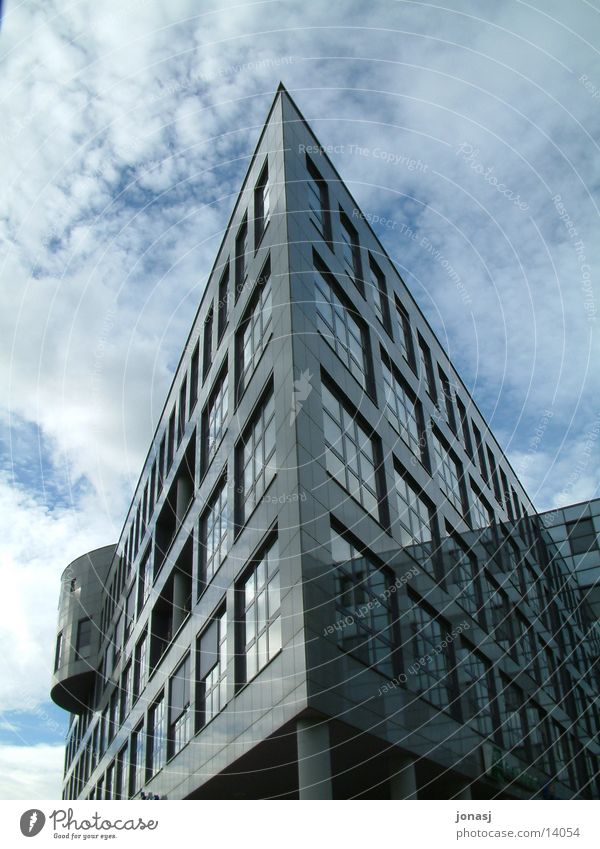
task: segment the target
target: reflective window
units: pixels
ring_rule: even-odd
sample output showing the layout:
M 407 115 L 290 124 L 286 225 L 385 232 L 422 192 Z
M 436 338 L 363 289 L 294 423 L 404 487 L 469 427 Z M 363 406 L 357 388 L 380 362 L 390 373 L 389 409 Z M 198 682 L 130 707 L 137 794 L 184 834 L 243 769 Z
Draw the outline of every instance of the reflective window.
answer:
M 342 252 L 344 268 L 346 272 L 364 295 L 363 289 L 362 272 L 360 256 L 360 250 L 356 231 L 345 214 L 340 210 L 340 227 L 342 243 Z
M 244 579 L 241 589 L 243 601 L 243 632 L 245 663 L 245 681 L 249 680 L 268 663 L 282 647 L 281 626 L 279 556 L 278 541 L 274 540 Z
M 480 734 L 487 737 L 491 737 L 495 729 L 493 706 L 495 695 L 493 685 L 491 665 L 489 661 L 465 643 L 461 649 L 458 664 L 459 673 L 463 680 L 460 688 L 465 708 L 466 717 L 474 722 Z
M 376 316 L 387 332 L 391 334 L 391 326 L 390 311 L 385 276 L 371 255 L 369 255 L 369 272 L 374 302 Z
M 207 463 L 209 463 L 214 455 L 220 443 L 226 429 L 226 425 L 228 413 L 228 376 L 226 370 L 220 376 L 210 395 L 206 418 L 206 443 Z
M 161 696 L 154 704 L 149 713 L 149 720 L 148 743 L 149 747 L 148 758 L 148 764 L 150 776 L 154 775 L 164 766 L 166 759 L 166 743 L 165 712 L 164 697 Z
M 384 383 L 386 406 L 386 415 L 393 428 L 397 431 L 419 461 L 426 463 L 426 439 L 422 425 L 422 417 L 420 403 L 410 391 L 394 368 L 384 359 L 382 359 L 382 367 Z
M 527 728 L 525 719 L 523 693 L 520 688 L 513 684 L 503 677 L 502 703 L 503 707 L 501 719 L 502 730 L 505 746 L 513 754 L 523 759 L 527 759 Z
M 409 687 L 421 693 L 427 700 L 440 709 L 446 709 L 450 707 L 455 697 L 456 689 L 454 682 L 450 647 L 446 644 L 450 629 L 446 622 L 438 618 L 426 607 L 420 601 L 414 600 L 408 612 L 408 618 L 411 636 L 407 647 L 408 651 L 405 667 Z
M 597 535 L 594 528 L 592 519 L 583 517 L 576 521 L 566 523 L 567 537 L 569 541 L 570 549 L 572 555 L 584 554 L 591 550 L 598 548 L 598 542 Z
M 243 524 L 262 496 L 276 472 L 274 396 L 271 391 L 259 408 L 237 447 L 238 467 L 238 477 L 236 483 L 236 489 L 239 495 L 239 524 Z
M 363 388 L 367 385 L 368 364 L 367 345 L 365 332 L 355 316 L 354 312 L 345 305 L 327 278 L 319 271 L 315 269 L 314 275 L 317 313 L 317 326 L 322 335 Z
M 227 618 L 224 608 L 211 622 L 200 636 L 197 643 L 198 649 L 198 703 L 197 728 L 202 727 L 224 708 L 227 701 Z
M 479 566 L 476 556 L 462 540 L 453 533 L 443 544 L 445 566 L 447 571 L 446 578 L 449 593 L 476 619 L 481 615 L 482 602 L 478 579 Z
M 227 489 L 227 477 L 223 478 L 211 500 L 210 504 L 201 521 L 201 547 L 202 579 L 205 585 L 210 581 L 226 556 L 227 548 L 228 514 Z
M 470 492 L 471 498 L 471 507 L 470 511 L 471 525 L 473 529 L 478 529 L 487 527 L 493 522 L 493 514 L 490 507 L 472 483 Z
M 464 510 L 461 485 L 462 471 L 460 465 L 435 431 L 432 431 L 432 441 L 434 453 L 434 460 L 439 479 L 440 487 L 448 499 L 461 516 L 464 514 Z
M 268 341 L 270 335 L 272 322 L 272 300 L 270 275 L 268 271 L 259 284 L 249 313 L 242 323 L 237 334 L 237 344 L 239 375 L 237 389 L 237 397 L 239 398 L 247 385 L 250 376 L 253 372 Z
M 268 172 L 268 166 L 265 164 L 256 186 L 254 194 L 255 216 L 255 248 L 258 247 L 270 218 L 270 198 Z
M 236 300 L 243 288 L 248 274 L 248 263 L 247 259 L 248 249 L 248 228 L 247 217 L 245 217 L 241 225 L 236 238 L 235 249 L 235 294 Z
M 142 722 L 132 734 L 131 741 L 130 785 L 129 794 L 132 797 L 141 790 L 145 783 L 145 736 Z
M 400 532 L 403 547 L 421 543 L 431 542 L 433 538 L 433 512 L 429 502 L 424 499 L 412 482 L 394 466 L 394 478 L 400 524 Z
M 172 756 L 178 753 L 189 740 L 191 736 L 190 665 L 190 657 L 189 653 L 170 679 L 169 684 L 169 755 Z
M 321 235 L 326 241 L 330 241 L 331 235 L 329 215 L 329 201 L 327 185 L 320 175 L 316 168 L 307 156 L 308 179 L 307 183 L 309 216 L 312 221 Z
M 133 695 L 133 699 L 137 699 L 143 691 L 147 683 L 148 663 L 147 652 L 148 654 L 148 643 L 147 632 L 145 632 L 141 639 L 137 643 L 135 651 L 134 666 Z
M 393 677 L 395 669 L 394 651 L 395 643 L 393 624 L 396 617 L 393 607 L 394 593 L 387 590 L 394 579 L 390 574 L 379 568 L 372 558 L 362 552 L 349 540 L 332 528 L 331 533 L 332 556 L 336 566 L 336 609 L 337 619 L 334 625 L 340 648 L 389 677 Z
M 322 390 L 325 444 L 325 458 L 327 471 L 369 512 L 379 519 L 379 500 L 375 471 L 375 452 L 374 441 L 356 419 L 354 415 L 337 399 L 324 384 Z

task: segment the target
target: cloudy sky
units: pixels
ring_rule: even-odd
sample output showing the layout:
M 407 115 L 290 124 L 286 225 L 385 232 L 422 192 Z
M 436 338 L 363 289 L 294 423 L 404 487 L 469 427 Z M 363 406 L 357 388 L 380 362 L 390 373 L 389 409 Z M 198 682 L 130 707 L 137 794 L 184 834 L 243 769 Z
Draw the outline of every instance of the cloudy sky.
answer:
M 53 798 L 60 793 L 66 715 L 48 701 L 60 571 L 82 552 L 116 540 L 172 375 L 254 145 L 279 81 L 283 80 L 323 144 L 337 145 L 333 160 L 366 214 L 389 219 L 378 233 L 473 393 L 539 510 L 599 495 L 600 374 L 597 349 L 600 318 L 598 204 L 600 107 L 600 11 L 588 0 L 402 2 L 351 2 L 139 0 L 43 0 L 5 3 L 0 45 L 2 80 L 0 246 L 1 433 L 0 502 L 0 583 L 4 594 L 0 627 L 0 798 Z

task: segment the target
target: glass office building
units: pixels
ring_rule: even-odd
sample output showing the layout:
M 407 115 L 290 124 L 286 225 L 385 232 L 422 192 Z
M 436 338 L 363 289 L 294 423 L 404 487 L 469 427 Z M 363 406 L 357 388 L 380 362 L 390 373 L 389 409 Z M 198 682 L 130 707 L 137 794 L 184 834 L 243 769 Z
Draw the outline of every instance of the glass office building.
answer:
M 543 522 L 402 279 L 289 94 L 280 86 L 267 117 L 176 372 L 118 542 L 78 558 L 66 571 L 61 589 L 52 698 L 71 714 L 65 761 L 65 799 L 172 798 L 598 798 L 598 619 L 561 544 L 561 515 Z

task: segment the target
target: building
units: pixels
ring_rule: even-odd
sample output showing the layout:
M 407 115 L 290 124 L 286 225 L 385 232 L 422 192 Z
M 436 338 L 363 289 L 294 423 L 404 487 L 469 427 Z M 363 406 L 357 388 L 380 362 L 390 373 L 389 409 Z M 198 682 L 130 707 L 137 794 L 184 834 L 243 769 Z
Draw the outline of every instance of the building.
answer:
M 591 608 L 592 615 L 595 621 L 600 621 L 600 498 L 590 501 L 572 505 L 543 513 L 540 516 L 543 526 L 557 546 L 569 569 L 577 574 L 582 594 Z
M 64 798 L 309 798 L 505 798 L 598 796 L 598 678 L 592 667 L 598 644 L 574 574 L 568 571 L 513 470 L 388 256 L 289 95 L 279 87 L 231 217 L 147 457 L 117 546 L 90 553 L 71 564 L 62 588 L 53 699 L 72 714 L 65 760 Z

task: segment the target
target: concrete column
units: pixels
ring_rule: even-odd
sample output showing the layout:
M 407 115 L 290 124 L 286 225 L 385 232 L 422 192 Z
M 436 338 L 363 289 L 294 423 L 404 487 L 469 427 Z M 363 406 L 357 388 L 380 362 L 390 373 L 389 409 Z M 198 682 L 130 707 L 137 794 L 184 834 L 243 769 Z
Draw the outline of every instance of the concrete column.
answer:
M 394 755 L 390 760 L 389 770 L 390 772 L 390 799 L 418 799 L 415 763 L 414 758 L 407 756 Z
M 331 763 L 330 750 L 329 727 L 327 722 L 305 719 L 298 719 L 296 727 L 298 758 L 299 799 L 332 799 Z
M 472 800 L 471 787 L 471 783 L 467 781 L 458 781 L 454 789 L 451 789 L 451 795 L 453 799 L 460 800 Z

